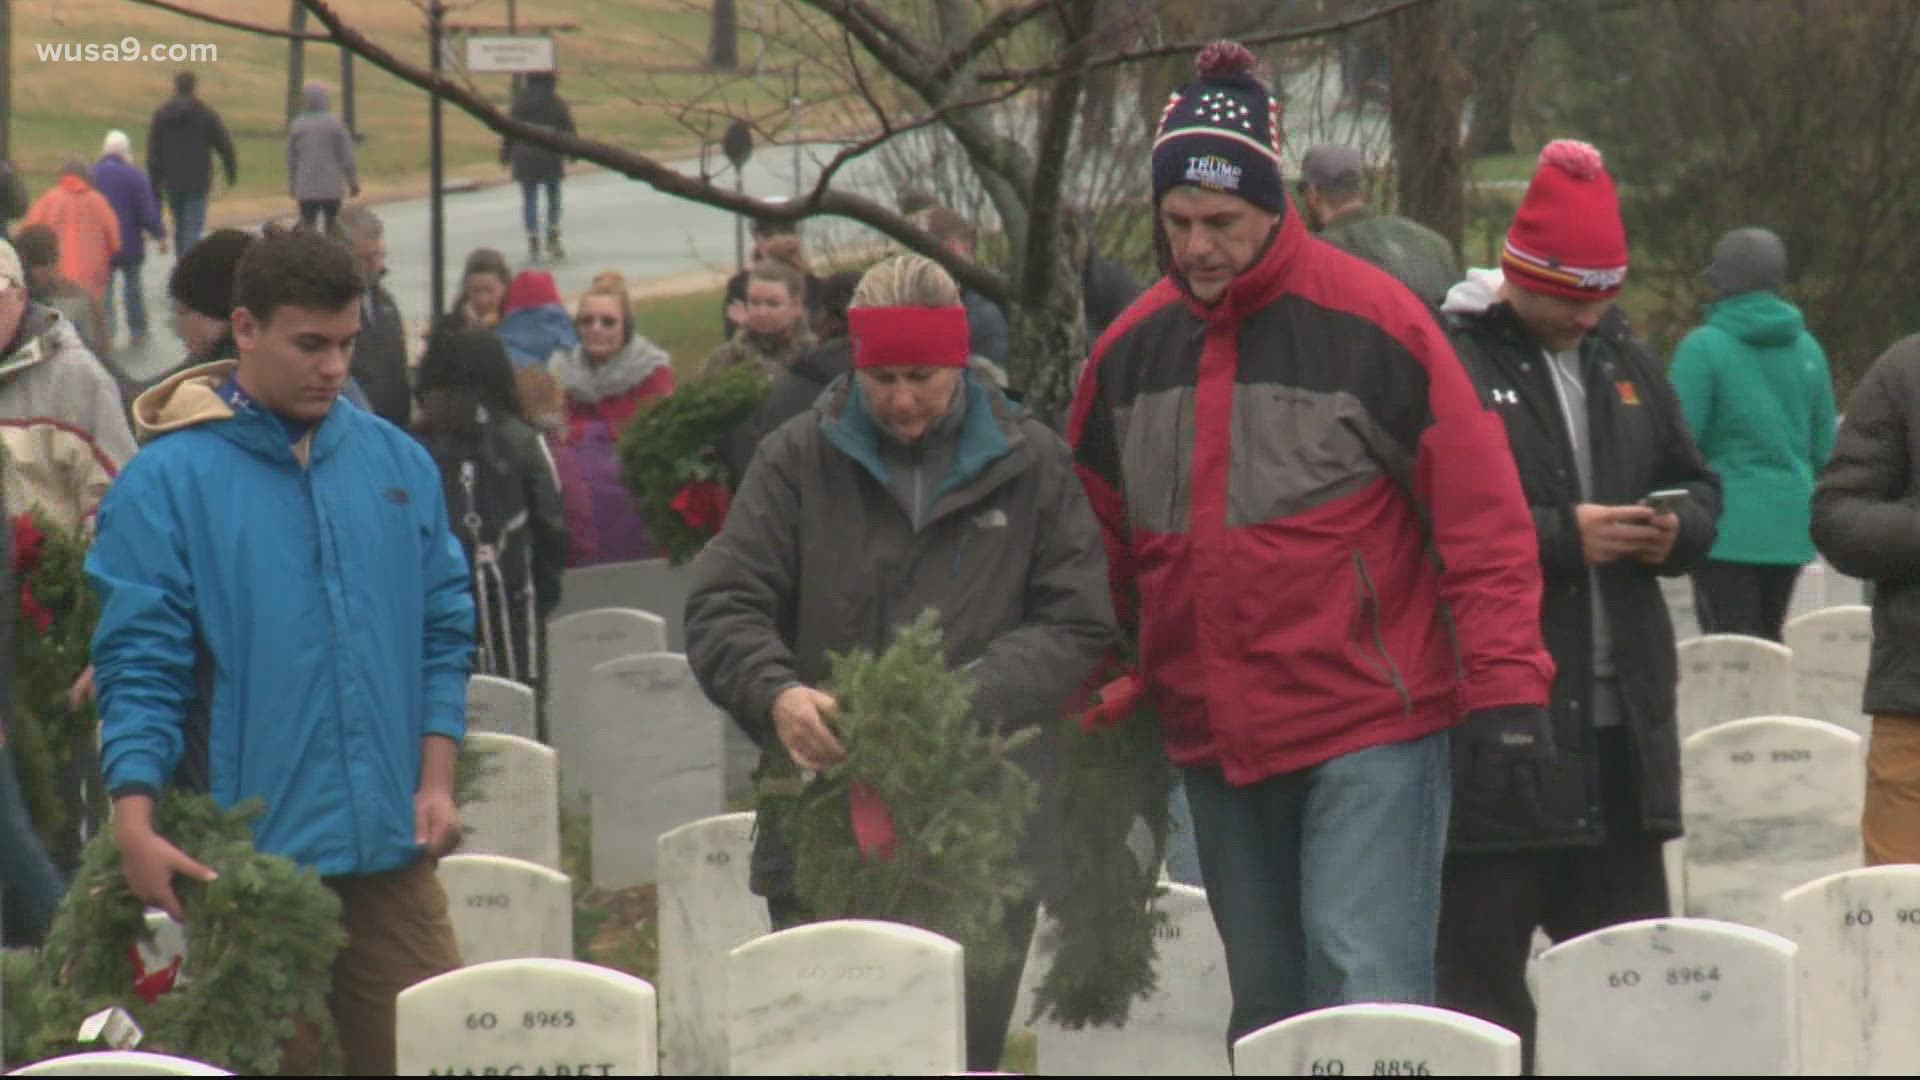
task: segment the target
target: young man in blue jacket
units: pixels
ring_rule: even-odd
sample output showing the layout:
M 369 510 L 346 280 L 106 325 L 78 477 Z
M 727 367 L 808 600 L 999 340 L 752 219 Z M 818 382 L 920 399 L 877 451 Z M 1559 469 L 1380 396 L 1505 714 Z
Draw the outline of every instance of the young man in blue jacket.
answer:
M 435 862 L 461 835 L 452 792 L 473 642 L 473 614 L 464 556 L 448 525 L 437 468 L 411 436 L 341 398 L 360 321 L 362 281 L 344 244 L 309 233 L 272 232 L 252 244 L 239 265 L 231 322 L 238 359 L 184 370 L 140 396 L 133 413 L 148 442 L 108 493 L 86 570 L 103 606 L 92 648 L 102 718 L 103 768 L 115 805 L 115 832 L 131 891 L 180 919 L 174 875 L 211 880 L 219 868 L 199 865 L 153 830 L 153 807 L 167 787 L 210 792 L 222 807 L 261 797 L 267 810 L 254 824 L 255 847 L 313 869 L 340 896 L 348 941 L 336 964 L 330 1003 L 350 1075 L 390 1074 L 394 1068 L 394 998 L 407 986 L 460 965 Z

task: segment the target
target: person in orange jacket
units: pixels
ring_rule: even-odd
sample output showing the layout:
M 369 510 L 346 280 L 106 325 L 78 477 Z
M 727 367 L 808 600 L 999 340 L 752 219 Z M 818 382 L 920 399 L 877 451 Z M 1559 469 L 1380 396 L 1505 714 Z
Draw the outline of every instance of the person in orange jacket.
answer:
M 93 187 L 86 163 L 78 158 L 70 159 L 63 167 L 56 185 L 33 203 L 21 225 L 43 224 L 52 228 L 59 238 L 60 273 L 88 290 L 97 302 L 103 302 L 111 277 L 110 261 L 120 248 L 119 221 L 107 199 Z

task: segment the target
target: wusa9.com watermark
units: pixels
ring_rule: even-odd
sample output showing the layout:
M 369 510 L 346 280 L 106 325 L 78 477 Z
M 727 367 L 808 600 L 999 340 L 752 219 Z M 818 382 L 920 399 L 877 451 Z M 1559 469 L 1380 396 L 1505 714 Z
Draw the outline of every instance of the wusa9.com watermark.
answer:
M 115 42 L 51 42 L 36 42 L 34 46 L 37 59 L 43 62 L 66 62 L 201 63 L 218 62 L 217 47 L 214 43 L 161 43 L 143 44 L 137 37 L 129 36 Z

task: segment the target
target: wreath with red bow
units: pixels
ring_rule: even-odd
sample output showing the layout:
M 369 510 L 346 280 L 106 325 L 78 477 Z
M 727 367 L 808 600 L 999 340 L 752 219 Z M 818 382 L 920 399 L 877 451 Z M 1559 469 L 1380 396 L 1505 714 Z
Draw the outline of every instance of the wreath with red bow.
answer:
M 648 400 L 636 411 L 621 433 L 619 444 L 623 483 L 635 494 L 639 513 L 673 565 L 687 562 L 720 530 L 730 506 L 731 492 L 736 480 L 721 461 L 714 448 L 761 406 L 770 383 L 755 365 L 742 365 L 677 388 L 669 395 Z
M 10 517 L 12 539 L 10 561 L 18 602 L 13 649 L 12 705 L 6 736 L 29 812 L 51 856 L 62 866 L 76 862 L 80 844 L 78 820 L 82 812 L 103 821 L 105 809 L 100 783 L 94 782 L 97 717 L 91 704 L 74 710 L 68 700 L 71 687 L 85 667 L 100 607 L 83 571 L 88 539 L 81 531 L 60 527 L 38 509 Z

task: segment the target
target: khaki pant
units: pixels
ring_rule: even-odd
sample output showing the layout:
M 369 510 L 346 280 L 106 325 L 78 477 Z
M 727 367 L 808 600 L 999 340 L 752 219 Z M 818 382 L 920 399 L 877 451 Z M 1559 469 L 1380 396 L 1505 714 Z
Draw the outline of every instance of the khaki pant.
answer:
M 375 875 L 329 877 L 323 881 L 341 898 L 347 942 L 335 962 L 329 1006 L 340 1038 L 345 1075 L 384 1076 L 396 1075 L 396 1000 L 399 992 L 423 980 L 461 967 L 445 893 L 436 876 L 436 860 L 423 858 L 406 867 Z
M 1897 715 L 1874 716 L 1867 765 L 1867 778 L 1862 833 L 1867 865 L 1920 863 L 1920 717 Z

